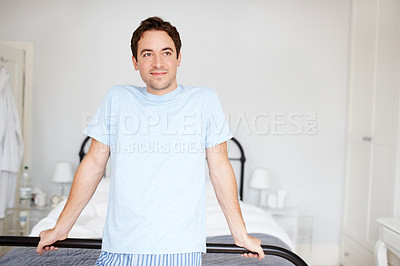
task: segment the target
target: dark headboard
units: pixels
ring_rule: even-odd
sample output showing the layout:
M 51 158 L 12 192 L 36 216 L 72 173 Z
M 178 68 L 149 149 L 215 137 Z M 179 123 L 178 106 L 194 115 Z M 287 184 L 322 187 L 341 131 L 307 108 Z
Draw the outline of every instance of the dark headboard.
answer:
M 240 184 L 238 188 L 238 192 L 240 197 L 240 200 L 243 200 L 243 192 L 244 174 L 244 170 L 246 158 L 245 159 L 244 151 L 241 144 L 240 143 L 236 138 L 232 137 L 229 141 L 228 145 L 230 145 L 230 143 L 235 143 L 237 146 L 240 152 L 240 157 L 230 157 L 228 153 L 228 156 L 230 161 L 240 161 L 240 173 L 239 177 L 240 179 Z M 238 176 L 235 177 L 238 178 Z
M 229 141 L 228 145 L 230 145 L 230 143 L 234 143 L 238 148 L 240 152 L 240 157 L 229 157 L 230 162 L 231 161 L 240 161 L 240 174 L 239 176 L 240 180 L 240 184 L 238 188 L 238 193 L 240 197 L 241 200 L 243 200 L 243 194 L 244 168 L 246 159 L 244 153 L 244 151 L 240 143 L 236 138 L 232 137 Z M 82 143 L 79 153 L 80 161 L 81 162 L 86 154 L 88 149 L 87 146 L 89 140 L 90 140 L 90 136 L 86 137 Z M 235 177 L 238 178 L 238 176 Z

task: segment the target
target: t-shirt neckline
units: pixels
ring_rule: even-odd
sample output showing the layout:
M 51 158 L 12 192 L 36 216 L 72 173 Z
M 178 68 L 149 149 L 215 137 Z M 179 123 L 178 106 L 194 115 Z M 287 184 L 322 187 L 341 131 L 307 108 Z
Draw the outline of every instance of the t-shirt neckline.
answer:
M 144 87 L 142 91 L 145 97 L 153 101 L 161 102 L 169 100 L 173 98 L 179 94 L 182 90 L 182 85 L 178 85 L 177 88 L 170 92 L 166 94 L 162 95 L 158 95 L 148 92 L 146 87 Z

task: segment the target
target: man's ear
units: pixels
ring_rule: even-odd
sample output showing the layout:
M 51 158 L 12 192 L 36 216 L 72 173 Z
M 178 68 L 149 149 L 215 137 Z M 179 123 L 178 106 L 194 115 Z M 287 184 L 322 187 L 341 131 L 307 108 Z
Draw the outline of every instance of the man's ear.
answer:
M 180 51 L 177 61 L 177 65 L 179 68 L 181 61 L 181 53 Z
M 134 56 L 132 56 L 132 60 L 134 67 L 136 71 L 139 70 L 138 65 L 138 63 Z

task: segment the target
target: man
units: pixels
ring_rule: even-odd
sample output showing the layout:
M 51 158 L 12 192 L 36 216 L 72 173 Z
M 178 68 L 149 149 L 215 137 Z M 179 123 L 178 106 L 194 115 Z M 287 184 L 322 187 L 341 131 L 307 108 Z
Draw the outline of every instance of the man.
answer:
M 93 138 L 89 151 L 76 172 L 68 201 L 54 228 L 41 233 L 37 251 L 40 255 L 45 250 L 56 250 L 51 244 L 58 240 L 65 239 L 79 215 L 92 196 L 103 175 L 109 156 L 112 161 L 111 183 L 107 216 L 103 234 L 102 252 L 97 261 L 97 265 L 113 265 L 118 261 L 122 264 L 134 261 L 133 265 L 160 265 L 201 265 L 201 252 L 205 252 L 206 226 L 205 221 L 205 156 L 209 167 L 210 178 L 236 245 L 246 248 L 259 254 L 245 254 L 241 256 L 264 258 L 260 240 L 247 234 L 238 201 L 235 177 L 227 156 L 226 141 L 232 137 L 227 126 L 218 97 L 214 90 L 194 87 L 184 87 L 177 84 L 176 73 L 181 61 L 181 43 L 178 31 L 169 23 L 157 17 L 152 17 L 143 21 L 133 34 L 131 44 L 134 68 L 138 70 L 147 88 L 142 88 L 128 85 L 111 88 L 84 133 Z

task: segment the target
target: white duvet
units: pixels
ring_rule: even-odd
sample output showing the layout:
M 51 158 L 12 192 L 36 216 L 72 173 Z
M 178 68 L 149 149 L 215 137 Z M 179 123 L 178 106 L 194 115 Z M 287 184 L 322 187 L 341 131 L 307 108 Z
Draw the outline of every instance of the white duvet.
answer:
M 101 238 L 105 221 L 109 186 L 109 178 L 104 178 L 100 183 L 94 195 L 91 200 L 82 212 L 69 234 L 69 238 Z M 248 233 L 261 233 L 271 235 L 280 239 L 285 242 L 292 250 L 293 246 L 288 236 L 285 232 L 274 220 L 271 215 L 262 209 L 240 201 L 241 209 Z M 211 182 L 207 181 L 207 236 L 230 235 L 230 231 L 225 219 L 224 215 L 217 201 Z M 39 221 L 32 229 L 31 236 L 38 236 L 41 231 L 54 227 L 59 216 L 66 202 L 65 199 L 51 211 L 48 216 Z

